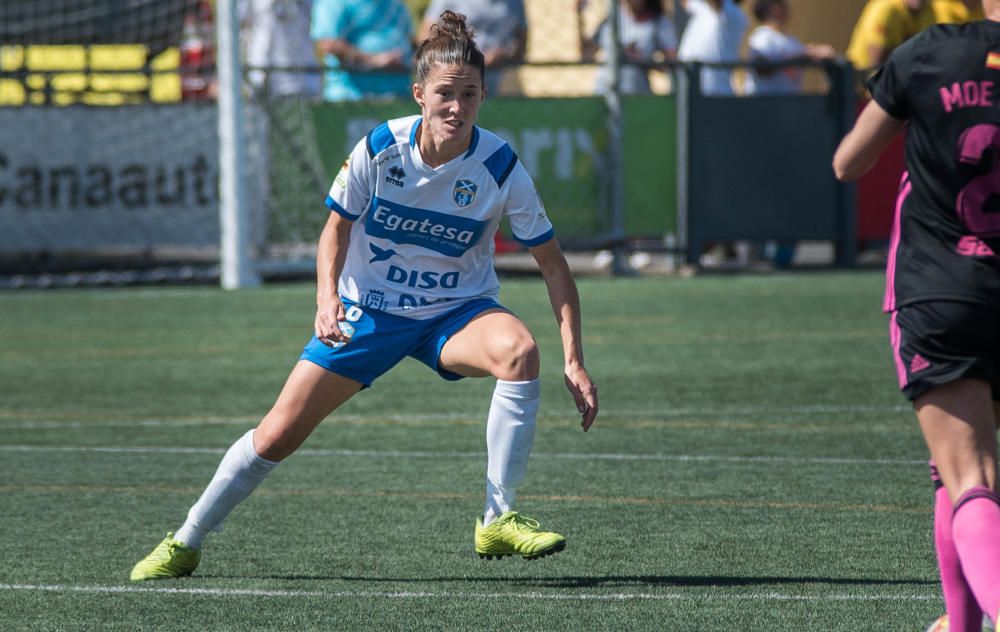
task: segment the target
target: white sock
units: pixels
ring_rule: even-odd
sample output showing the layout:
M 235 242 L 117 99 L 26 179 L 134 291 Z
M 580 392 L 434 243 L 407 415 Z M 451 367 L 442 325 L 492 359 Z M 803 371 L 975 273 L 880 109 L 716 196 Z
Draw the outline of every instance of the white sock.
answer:
M 533 442 L 537 413 L 540 401 L 540 382 L 538 378 L 528 381 L 513 381 L 497 380 L 487 421 L 487 439 L 488 461 L 486 488 L 486 500 L 482 525 L 487 525 L 503 513 L 510 510 L 513 504 L 517 487 L 524 477 Z
M 257 455 L 253 445 L 254 430 L 250 430 L 234 443 L 226 453 L 212 479 L 195 505 L 191 507 L 186 520 L 173 537 L 194 549 L 200 549 L 203 540 L 210 531 L 221 531 L 223 521 L 229 513 L 255 489 L 279 463 L 264 459 Z

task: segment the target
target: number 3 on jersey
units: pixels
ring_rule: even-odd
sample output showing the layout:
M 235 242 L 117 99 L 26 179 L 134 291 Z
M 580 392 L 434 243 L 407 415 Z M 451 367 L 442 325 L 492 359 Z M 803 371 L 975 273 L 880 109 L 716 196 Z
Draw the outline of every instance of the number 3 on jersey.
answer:
M 1000 236 L 1000 126 L 992 124 L 979 124 L 966 129 L 961 135 L 958 145 L 958 159 L 960 163 L 975 167 L 988 168 L 987 172 L 972 178 L 959 193 L 956 203 L 958 214 L 970 231 L 979 236 L 986 237 Z

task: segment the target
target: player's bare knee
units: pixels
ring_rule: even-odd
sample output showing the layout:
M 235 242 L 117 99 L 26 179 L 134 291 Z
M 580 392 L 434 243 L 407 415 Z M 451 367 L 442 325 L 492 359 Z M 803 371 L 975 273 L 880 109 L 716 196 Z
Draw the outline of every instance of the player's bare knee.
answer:
M 540 365 L 540 357 L 537 345 L 534 339 L 529 335 L 508 338 L 502 341 L 502 349 L 494 368 L 494 374 L 496 378 L 513 381 L 521 381 L 537 379 Z
M 254 433 L 254 449 L 259 457 L 272 461 L 281 461 L 294 452 L 297 447 L 297 443 L 294 439 L 293 435 L 284 424 L 274 423 L 274 417 L 275 411 L 271 411 L 263 423 L 258 426 Z

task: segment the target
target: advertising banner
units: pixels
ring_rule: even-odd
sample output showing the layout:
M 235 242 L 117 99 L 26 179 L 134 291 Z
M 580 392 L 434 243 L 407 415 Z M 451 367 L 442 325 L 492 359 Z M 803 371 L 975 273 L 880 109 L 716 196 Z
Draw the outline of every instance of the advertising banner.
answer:
M 216 109 L 211 106 L 181 104 L 116 108 L 0 108 L 0 214 L 0 252 L 7 254 L 154 250 L 160 248 L 217 248 L 219 243 L 218 196 L 218 146 Z
M 533 178 L 557 232 L 563 238 L 599 239 L 610 230 L 611 222 L 606 108 L 602 97 L 584 98 L 503 98 L 487 101 L 480 112 L 478 124 L 508 141 Z M 658 236 L 674 229 L 676 222 L 676 117 L 673 97 L 629 97 L 624 99 L 626 121 L 624 154 L 625 214 L 626 233 L 632 236 Z M 355 143 L 375 126 L 387 119 L 419 113 L 416 104 L 406 101 L 380 103 L 325 103 L 314 107 L 314 123 L 325 168 L 331 179 Z

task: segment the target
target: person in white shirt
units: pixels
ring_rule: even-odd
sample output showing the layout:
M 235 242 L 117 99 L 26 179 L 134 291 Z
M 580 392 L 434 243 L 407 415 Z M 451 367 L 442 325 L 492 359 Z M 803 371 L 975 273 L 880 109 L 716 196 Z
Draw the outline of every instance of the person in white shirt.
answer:
M 785 31 L 792 16 L 787 0 L 755 0 L 753 12 L 760 25 L 750 33 L 748 44 L 750 61 L 759 62 L 787 62 L 831 59 L 837 55 L 832 46 L 825 44 L 803 44 Z M 803 72 L 800 67 L 790 66 L 769 69 L 766 65 L 759 65 L 751 68 L 747 75 L 743 91 L 748 95 L 781 94 L 801 94 Z
M 619 91 L 628 94 L 647 94 L 651 92 L 648 74 L 648 65 L 676 59 L 677 37 L 673 21 L 664 13 L 660 0 L 623 0 L 619 6 L 619 37 L 624 57 L 619 76 Z M 598 27 L 592 38 L 581 37 L 581 56 L 584 61 L 591 61 L 599 49 L 607 51 L 611 44 L 609 16 Z M 595 93 L 602 94 L 610 88 L 610 73 L 605 65 L 598 72 Z M 586 0 L 577 3 L 578 12 L 585 8 Z
M 567 545 L 564 536 L 540 529 L 539 523 L 512 510 L 516 489 L 524 477 L 533 440 L 540 395 L 538 345 L 523 322 L 497 302 L 499 286 L 493 265 L 493 237 L 503 216 L 509 218 L 513 233 L 531 252 L 544 279 L 563 342 L 565 383 L 574 398 L 584 432 L 594 423 L 599 408 L 596 387 L 584 366 L 578 291 L 530 176 L 506 142 L 474 124 L 484 96 L 485 61 L 461 16 L 447 10 L 416 52 L 416 80 L 411 89 L 422 114 L 388 121 L 369 132 L 355 147 L 331 186 L 326 203 L 331 212 L 317 248 L 317 307 L 312 336 L 270 412 L 227 451 L 215 475 L 175 535 L 169 534 L 130 574 L 133 581 L 188 576 L 200 563 L 202 541 L 281 461 L 295 452 L 323 419 L 406 357 L 419 359 L 446 380 L 491 376 L 497 379 L 486 424 L 487 450 L 486 501 L 482 515 L 475 521 L 474 550 L 487 560 L 515 554 L 531 560 L 561 551 Z M 412 545 L 421 546 L 438 534 L 421 532 Z
M 246 65 L 250 68 L 248 79 L 254 88 L 271 96 L 292 96 L 318 97 L 322 87 L 319 65 L 309 33 L 312 7 L 312 0 L 239 0 L 238 8 Z M 278 71 L 270 68 L 288 68 L 296 70 Z
M 740 49 L 748 24 L 747 17 L 734 0 L 685 0 L 684 7 L 690 17 L 681 38 L 678 53 L 678 60 L 689 62 L 716 63 L 732 63 L 740 60 Z M 726 96 L 733 94 L 732 69 L 707 67 L 702 69 L 700 77 L 702 93 L 707 95 Z

